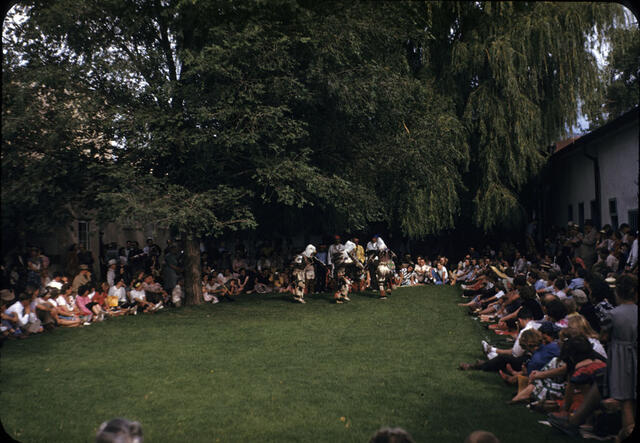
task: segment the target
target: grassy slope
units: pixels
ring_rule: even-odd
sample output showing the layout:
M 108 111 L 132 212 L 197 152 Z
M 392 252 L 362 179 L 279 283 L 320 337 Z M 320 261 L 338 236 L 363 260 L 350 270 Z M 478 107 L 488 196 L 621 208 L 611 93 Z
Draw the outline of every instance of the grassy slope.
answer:
M 525 442 L 566 441 L 558 433 L 536 422 L 543 417 L 520 406 L 505 406 L 513 389 L 502 384 L 496 374 L 457 371 L 457 363 L 480 357 L 479 339 L 487 332 L 460 311 L 456 288 L 419 287 L 396 290 L 387 302 L 379 300 L 372 294 L 354 295 L 352 304 L 332 305 L 327 296 L 312 297 L 306 305 L 293 304 L 276 295 L 242 296 L 236 302 L 165 311 L 158 314 L 115 319 L 78 330 L 62 330 L 26 340 L 5 342 L 0 363 L 2 415 L 3 427 L 22 442 L 91 441 L 98 425 L 105 419 L 122 416 L 142 422 L 146 441 L 343 441 L 364 442 L 381 425 L 403 426 L 420 442 L 460 442 L 472 429 L 491 429 L 503 442 Z

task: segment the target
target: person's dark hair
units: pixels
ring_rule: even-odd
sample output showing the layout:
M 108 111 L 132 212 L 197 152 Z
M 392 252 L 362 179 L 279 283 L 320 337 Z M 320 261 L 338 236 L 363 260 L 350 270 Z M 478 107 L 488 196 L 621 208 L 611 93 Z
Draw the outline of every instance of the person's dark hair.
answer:
M 534 288 L 530 286 L 523 286 L 518 290 L 521 299 L 526 300 L 534 300 L 536 297 L 536 293 Z
M 548 281 L 555 281 L 557 279 L 558 275 L 555 271 L 550 271 L 548 274 Z
M 414 443 L 412 436 L 405 430 L 399 427 L 393 428 L 387 427 L 383 427 L 374 434 L 369 441 L 369 443 Z
M 116 418 L 103 423 L 102 423 L 96 435 L 96 443 L 143 443 L 143 433 L 141 423 L 134 421 L 130 421 L 123 418 Z
M 66 283 L 64 284 L 63 284 L 60 290 L 61 293 L 63 294 L 67 292 L 71 287 L 71 284 L 67 283 Z
M 559 289 L 559 290 L 563 290 L 566 286 L 566 282 L 564 278 L 563 278 L 560 277 L 556 279 L 554 283 L 555 287 Z
M 53 279 L 60 277 L 60 278 L 64 275 L 61 272 L 57 271 L 52 274 L 52 279 Z
M 570 368 L 574 368 L 577 363 L 588 358 L 591 358 L 593 354 L 593 347 L 586 336 L 582 335 L 577 335 L 569 337 L 564 343 L 561 350 L 560 359 L 566 363 Z
M 617 296 L 621 299 L 627 301 L 633 301 L 638 294 L 638 281 L 636 276 L 628 274 L 624 274 L 617 279 L 615 291 Z
M 580 266 L 577 270 L 577 274 L 579 278 L 587 279 L 588 274 L 587 270 L 581 267 Z
M 29 294 L 24 292 L 20 294 L 18 298 L 19 301 L 26 301 L 31 300 L 31 297 L 33 297 Z
M 546 311 L 548 316 L 555 322 L 556 322 L 566 317 L 567 313 L 567 310 L 563 302 L 556 299 L 554 299 L 549 301 L 546 305 Z
M 518 288 L 521 287 L 526 286 L 526 277 L 523 275 L 519 275 L 514 278 L 513 283 L 514 287 Z
M 519 311 L 517 317 L 519 319 L 533 319 L 533 315 L 531 311 L 526 307 L 522 307 Z
M 86 285 L 82 285 L 78 287 L 77 294 L 81 296 L 83 296 L 86 292 L 90 292 L 89 286 L 87 283 Z
M 594 304 L 601 302 L 606 299 L 611 300 L 612 293 L 611 289 L 608 285 L 603 279 L 599 277 L 593 276 L 589 283 L 591 291 L 591 296 L 593 299 Z
M 50 297 L 51 298 L 55 298 L 59 296 L 60 292 L 59 288 L 51 287 L 49 291 Z

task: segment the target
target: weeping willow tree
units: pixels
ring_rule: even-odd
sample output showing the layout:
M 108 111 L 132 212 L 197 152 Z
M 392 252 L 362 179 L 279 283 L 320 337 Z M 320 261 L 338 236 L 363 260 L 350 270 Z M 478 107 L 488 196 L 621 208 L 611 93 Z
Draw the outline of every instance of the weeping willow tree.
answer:
M 594 3 L 506 2 L 442 2 L 428 5 L 432 19 L 431 33 L 435 38 L 428 43 L 432 62 L 428 68 L 433 71 L 440 86 L 454 98 L 458 116 L 469 131 L 470 167 L 463 179 L 468 191 L 464 199 L 470 203 L 468 214 L 476 226 L 486 230 L 520 219 L 522 214 L 518 194 L 524 184 L 538 171 L 545 160 L 542 149 L 566 135 L 566 130 L 577 122 L 579 102 L 583 112 L 593 118 L 602 112 L 604 83 L 592 49 L 608 41 L 613 29 L 624 18 L 621 5 Z
M 607 66 L 605 71 L 608 82 L 606 93 L 606 102 L 605 109 L 610 120 L 639 105 L 640 99 L 640 29 L 636 18 L 633 23 L 627 23 L 627 26 L 620 26 L 613 31 L 612 38 L 612 49 L 608 55 Z
M 54 78 L 72 78 L 78 89 L 89 91 L 105 116 L 103 129 L 117 141 L 115 151 L 99 157 L 112 159 L 111 165 L 99 165 L 113 179 L 96 191 L 108 217 L 120 213 L 155 218 L 184 232 L 193 244 L 202 233 L 221 235 L 231 230 L 255 228 L 256 224 L 289 225 L 292 232 L 312 223 L 323 229 L 356 230 L 381 222 L 415 239 L 471 223 L 486 232 L 521 216 L 519 192 L 546 160 L 542 150 L 562 136 L 578 117 L 578 104 L 588 116 L 601 114 L 604 86 L 591 46 L 607 42 L 624 9 L 616 4 L 512 2 L 315 2 L 299 0 L 248 1 L 94 0 L 24 1 L 20 12 L 29 19 L 13 29 L 3 48 L 20 56 L 2 58 L 8 81 L 15 82 L 14 72 L 44 69 Z M 199 301 L 198 276 L 194 270 L 189 300 Z M 17 108 L 7 109 L 14 120 L 28 117 Z M 200 262 L 194 249 L 193 268 Z

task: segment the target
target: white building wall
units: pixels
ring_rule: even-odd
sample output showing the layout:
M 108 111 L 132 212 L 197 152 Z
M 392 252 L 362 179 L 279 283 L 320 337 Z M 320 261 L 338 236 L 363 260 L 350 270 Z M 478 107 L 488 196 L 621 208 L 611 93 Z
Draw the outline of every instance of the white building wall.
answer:
M 598 146 L 601 180 L 601 204 L 602 224 L 613 224 L 609 210 L 609 200 L 615 197 L 618 217 L 618 224 L 628 223 L 628 210 L 638 209 L 638 193 L 639 185 L 638 181 L 639 161 L 639 143 L 638 124 L 628 126 L 613 134 L 605 140 L 600 140 Z
M 553 184 L 551 190 L 552 202 L 553 200 L 552 210 L 553 224 L 557 226 L 567 226 L 569 220 L 569 215 L 568 206 L 572 204 L 573 216 L 571 221 L 578 223 L 578 213 L 579 203 L 584 203 L 584 220 L 592 218 L 590 207 L 591 200 L 595 200 L 595 192 L 594 171 L 593 162 L 583 155 L 580 151 L 558 161 L 554 170 Z
M 593 219 L 595 215 L 591 214 L 591 201 L 595 200 L 595 181 L 593 162 L 585 154 L 598 157 L 600 176 L 600 225 L 613 224 L 609 208 L 609 199 L 616 198 L 618 225 L 629 222 L 629 210 L 638 210 L 639 177 L 639 127 L 637 119 L 617 129 L 602 133 L 599 137 L 586 143 L 578 138 L 576 146 L 570 145 L 553 156 L 548 198 L 550 211 L 549 217 L 554 226 L 566 226 L 569 220 L 568 205 L 573 205 L 573 222 L 579 223 L 579 204 L 584 203 L 584 220 Z

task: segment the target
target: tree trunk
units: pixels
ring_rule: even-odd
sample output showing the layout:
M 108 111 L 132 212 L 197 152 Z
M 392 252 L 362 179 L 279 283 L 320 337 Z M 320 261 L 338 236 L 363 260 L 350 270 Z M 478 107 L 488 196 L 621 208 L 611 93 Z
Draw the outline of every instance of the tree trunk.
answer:
M 184 271 L 185 289 L 185 305 L 197 305 L 201 304 L 203 300 L 201 280 L 201 261 L 199 240 L 196 237 L 188 235 L 184 237 L 185 251 Z

